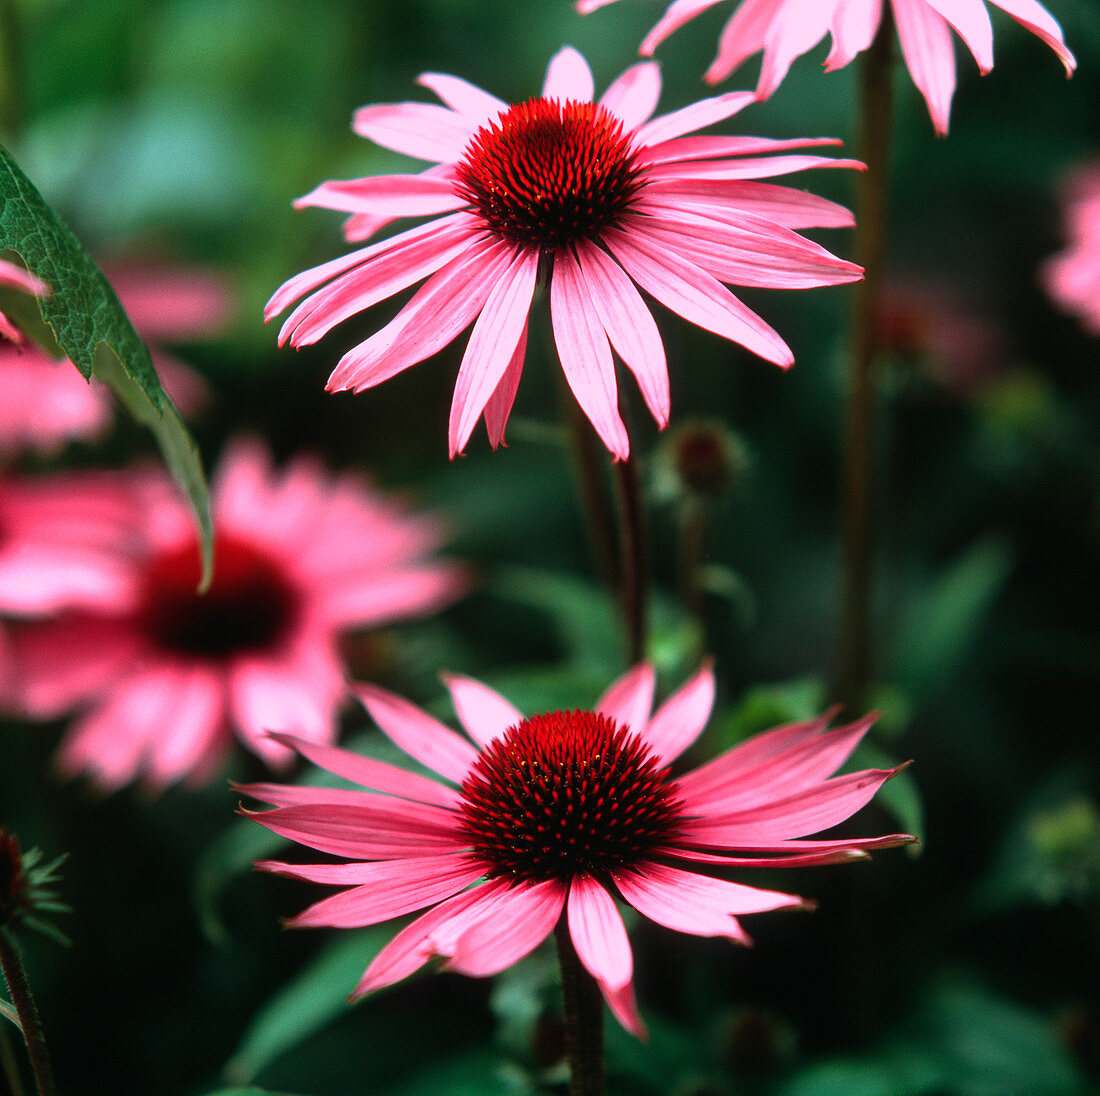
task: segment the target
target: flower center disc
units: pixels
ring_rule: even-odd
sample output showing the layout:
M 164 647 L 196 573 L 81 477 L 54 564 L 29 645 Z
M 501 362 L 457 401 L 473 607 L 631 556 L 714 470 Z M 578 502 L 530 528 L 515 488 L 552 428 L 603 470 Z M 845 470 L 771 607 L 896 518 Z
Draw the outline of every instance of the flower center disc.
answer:
M 510 241 L 548 251 L 584 238 L 593 239 L 630 209 L 631 200 L 641 185 L 642 172 L 620 120 L 596 103 L 539 99 L 513 105 L 475 133 L 457 167 L 458 192 L 476 208 L 491 231 Z
M 145 630 L 159 646 L 180 654 L 218 659 L 238 652 L 271 649 L 281 641 L 297 616 L 298 595 L 275 561 L 247 541 L 230 536 L 217 537 L 215 575 L 209 591 L 201 595 L 196 592 L 201 568 L 198 547 L 194 541 L 156 557 L 147 572 L 140 616 Z
M 462 833 L 477 855 L 491 866 L 491 874 L 535 881 L 570 878 L 579 873 L 598 874 L 639 862 L 674 835 L 683 810 L 665 769 L 660 768 L 646 744 L 634 733 L 602 715 L 584 710 L 537 715 L 518 724 L 485 748 L 462 785 Z

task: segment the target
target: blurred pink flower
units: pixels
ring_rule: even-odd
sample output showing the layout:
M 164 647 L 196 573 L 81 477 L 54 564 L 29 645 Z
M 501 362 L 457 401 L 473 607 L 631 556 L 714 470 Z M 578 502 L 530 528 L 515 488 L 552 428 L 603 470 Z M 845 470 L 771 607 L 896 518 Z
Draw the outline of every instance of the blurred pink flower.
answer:
M 1095 335 L 1100 335 L 1100 161 L 1086 166 L 1077 173 L 1068 188 L 1065 217 L 1068 245 L 1063 251 L 1052 257 L 1041 268 L 1040 275 L 1047 292 L 1060 308 L 1077 316 L 1086 330 Z
M 372 791 L 254 784 L 240 790 L 275 809 L 248 813 L 268 829 L 319 851 L 350 859 L 347 863 L 301 864 L 264 861 L 258 867 L 298 879 L 348 888 L 307 908 L 289 923 L 294 926 L 359 927 L 433 907 L 399 932 L 366 969 L 352 996 L 359 996 L 403 979 L 437 955 L 462 974 L 489 976 L 513 964 L 541 943 L 563 915 L 580 960 L 597 981 L 612 1012 L 630 1033 L 644 1033 L 633 997 L 631 949 L 614 896 L 671 930 L 749 943 L 740 915 L 811 906 L 801 897 L 714 878 L 710 869 L 816 865 L 865 858 L 866 850 L 908 843 L 910 836 L 801 840 L 850 817 L 898 770 L 867 770 L 829 779 L 851 754 L 874 717 L 825 733 L 829 716 L 769 730 L 678 778 L 668 768 L 700 735 L 714 703 L 714 677 L 708 664 L 651 715 L 655 681 L 653 667 L 641 663 L 613 684 L 593 709 L 524 717 L 508 700 L 472 678 L 445 678 L 456 712 L 472 743 L 401 698 L 371 685 L 355 689 L 382 732 L 444 782 L 354 754 L 279 734 L 274 737 L 323 768 Z
M 492 446 L 501 444 L 524 361 L 528 317 L 537 283 L 548 284 L 554 337 L 564 374 L 578 402 L 615 458 L 626 458 L 630 444 L 618 411 L 613 347 L 636 378 L 648 408 L 662 428 L 669 419 L 669 379 L 661 336 L 638 287 L 684 318 L 786 368 L 794 359 L 784 340 L 722 284 L 798 289 L 857 280 L 863 272 L 792 230 L 852 225 L 849 211 L 805 192 L 754 180 L 809 168 L 858 166 L 852 161 L 775 153 L 836 142 L 685 135 L 729 117 L 754 100 L 748 92 L 718 96 L 650 120 L 660 92 L 659 69 L 651 62 L 630 67 L 595 103 L 592 72 L 580 54 L 568 47 L 552 58 L 540 97 L 512 106 L 454 76 L 426 73 L 420 79 L 445 105 L 411 102 L 363 107 L 355 116 L 355 131 L 383 146 L 433 163 L 425 172 L 325 183 L 296 203 L 349 211 L 348 239 L 365 239 L 397 217 L 444 215 L 296 276 L 275 292 L 264 313 L 269 320 L 308 293 L 282 326 L 279 341 L 297 347 L 313 343 L 349 317 L 418 283 L 425 282 L 391 322 L 343 356 L 328 381 L 329 390 L 365 390 L 436 353 L 474 323 L 456 381 L 449 425 L 450 456 L 462 451 L 482 414 Z
M 202 269 L 132 262 L 105 264 L 107 275 L 140 336 L 148 342 L 154 365 L 169 396 L 184 415 L 193 414 L 208 398 L 207 385 L 191 368 L 159 347 L 158 342 L 196 339 L 210 333 L 227 318 L 233 296 L 218 275 Z M 67 359 L 55 360 L 36 347 L 20 350 L 10 344 L 0 344 L 0 373 L 4 395 L 0 405 L 0 449 L 32 448 L 47 453 L 74 439 L 92 439 L 104 433 L 111 422 L 113 401 L 108 391 L 95 380 L 90 385 Z
M 224 759 L 234 729 L 246 745 L 273 765 L 289 762 L 292 753 L 264 736 L 266 729 L 291 727 L 311 741 L 331 741 L 346 686 L 337 643 L 345 629 L 380 625 L 432 612 L 460 596 L 466 579 L 458 565 L 429 558 L 444 537 L 437 519 L 408 513 L 403 506 L 354 476 L 329 477 L 311 460 L 299 458 L 278 473 L 258 443 L 239 443 L 224 456 L 212 493 L 217 549 L 215 580 L 205 597 L 196 593 L 200 559 L 190 513 L 166 477 L 150 472 L 136 476 L 132 488 L 141 505 L 141 537 L 130 557 L 128 588 L 101 612 L 76 614 L 22 629 L 15 638 L 21 673 L 21 702 L 28 714 L 45 718 L 84 708 L 60 748 L 59 763 L 68 774 L 85 770 L 109 789 L 142 775 L 156 788 L 188 776 L 193 784 L 211 776 Z
M 752 54 L 765 51 L 756 93 L 763 99 L 771 95 L 785 77 L 792 62 L 829 34 L 833 45 L 824 65 L 829 72 L 844 66 L 870 45 L 882 21 L 884 0 L 742 0 L 722 31 L 716 56 L 704 78 L 713 85 L 725 79 Z M 983 75 L 993 68 L 993 33 L 984 0 L 890 0 L 891 10 L 906 65 L 929 110 L 935 129 L 941 136 L 947 133 L 956 77 L 951 29 L 955 30 L 973 54 Z M 1065 46 L 1060 26 L 1038 0 L 989 0 L 1056 51 L 1069 76 L 1075 67 L 1075 58 Z M 644 40 L 639 52 L 647 56 L 674 31 L 721 0 L 675 0 Z M 587 14 L 616 0 L 578 0 L 577 9 Z
M 7 260 L 0 260 L 0 287 L 13 288 L 38 296 L 47 296 L 51 289 L 40 279 L 23 268 Z M 24 335 L 8 318 L 4 313 L 0 311 L 0 336 L 9 340 L 17 346 L 24 345 Z

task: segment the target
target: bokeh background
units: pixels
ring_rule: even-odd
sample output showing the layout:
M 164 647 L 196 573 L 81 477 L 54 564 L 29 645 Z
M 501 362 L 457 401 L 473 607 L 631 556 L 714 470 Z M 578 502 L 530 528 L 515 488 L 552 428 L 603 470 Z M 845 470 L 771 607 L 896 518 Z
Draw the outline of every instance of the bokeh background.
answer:
M 876 645 L 878 727 L 862 763 L 917 759 L 849 832 L 920 831 L 920 850 L 881 852 L 872 864 L 760 877 L 821 901 L 815 914 L 749 918 L 752 951 L 636 925 L 638 995 L 653 1036 L 642 1046 L 608 1025 L 610 1091 L 628 1096 L 1019 1096 L 1090 1093 L 1100 1087 L 1100 809 L 1096 803 L 1100 690 L 1100 341 L 1050 304 L 1036 271 L 1063 244 L 1060 196 L 1073 169 L 1100 156 L 1100 14 L 1094 0 L 1049 0 L 1080 65 L 1072 82 L 1041 43 L 995 12 L 997 68 L 983 79 L 963 53 L 950 137 L 938 140 L 907 74 L 898 73 L 889 253 L 892 290 L 880 422 Z M 319 181 L 401 169 L 404 162 L 350 132 L 351 112 L 365 103 L 427 97 L 412 82 L 422 70 L 457 73 L 511 101 L 537 94 L 548 57 L 567 42 L 589 57 L 600 89 L 622 70 L 661 7 L 624 2 L 582 20 L 564 0 L 314 0 L 10 0 L 3 4 L 0 91 L 4 144 L 93 254 L 213 267 L 233 293 L 233 316 L 213 337 L 175 348 L 207 379 L 213 398 L 192 425 L 209 468 L 229 436 L 258 433 L 282 456 L 308 449 L 336 468 L 356 467 L 450 517 L 453 552 L 477 569 L 476 591 L 438 618 L 352 638 L 351 669 L 445 713 L 436 674 L 446 668 L 484 677 L 526 708 L 590 704 L 624 663 L 619 635 L 587 550 L 549 362 L 534 338 L 506 448 L 492 454 L 479 434 L 462 460 L 447 462 L 444 429 L 461 343 L 363 396 L 326 396 L 322 384 L 340 352 L 393 312 L 384 305 L 304 352 L 278 351 L 261 306 L 285 277 L 342 252 L 338 214 L 290 207 Z M 494 982 L 425 975 L 350 1008 L 343 997 L 391 929 L 288 933 L 278 924 L 316 896 L 314 888 L 251 873 L 250 860 L 279 846 L 233 813 L 239 802 L 222 779 L 203 791 L 100 793 L 57 777 L 49 762 L 63 727 L 7 720 L 0 727 L 0 821 L 51 856 L 69 850 L 62 888 L 72 948 L 28 938 L 24 950 L 64 1094 L 196 1096 L 241 1084 L 296 1094 L 521 1094 L 561 1090 L 551 957 L 539 953 Z M 701 415 L 734 431 L 745 458 L 724 496 L 706 503 L 709 551 L 703 624 L 677 606 L 676 534 L 684 503 L 668 473 L 668 454 L 628 380 L 620 384 L 648 487 L 656 596 L 653 650 L 668 689 L 712 652 L 722 681 L 718 712 L 694 756 L 701 759 L 753 731 L 827 706 L 837 604 L 836 487 L 849 290 L 744 294 L 791 342 L 798 364 L 786 375 L 730 345 L 659 314 L 670 356 L 674 424 Z M 767 137 L 852 135 L 855 71 L 821 74 L 822 47 L 800 61 L 773 99 L 738 115 L 737 128 Z M 663 45 L 664 110 L 698 99 L 725 5 Z M 26 471 L 122 466 L 149 452 L 148 438 L 122 418 L 108 438 L 21 462 Z M 850 203 L 851 172 L 816 172 L 798 184 Z M 381 750 L 364 717 L 348 709 L 348 741 Z M 815 234 L 838 254 L 851 255 L 851 238 L 838 231 Z M 239 756 L 226 778 L 259 775 Z M 730 86 L 753 86 L 755 61 Z

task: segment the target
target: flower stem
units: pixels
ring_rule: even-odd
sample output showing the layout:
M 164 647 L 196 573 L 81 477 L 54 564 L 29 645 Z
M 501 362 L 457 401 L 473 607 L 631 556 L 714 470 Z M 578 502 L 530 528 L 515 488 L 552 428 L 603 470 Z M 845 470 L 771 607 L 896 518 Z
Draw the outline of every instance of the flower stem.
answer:
M 835 690 L 838 700 L 853 711 L 863 703 L 872 677 L 871 649 L 873 569 L 872 500 L 874 435 L 879 343 L 877 324 L 881 287 L 881 268 L 886 234 L 892 101 L 893 21 L 887 8 L 874 41 L 863 57 L 860 78 L 859 152 L 867 167 L 857 183 L 855 260 L 865 268 L 865 279 L 855 287 L 852 318 L 852 339 L 841 476 L 842 599 Z
M 555 929 L 563 993 L 564 1027 L 566 1051 L 570 1069 L 570 1096 L 604 1096 L 603 1067 L 603 1004 L 597 984 L 581 963 L 572 942 L 564 914 Z
M 40 1020 L 15 940 L 6 927 L 0 927 L 0 966 L 21 1024 L 39 1096 L 57 1096 L 57 1090 Z
M 620 594 L 627 640 L 628 660 L 632 666 L 644 658 L 646 641 L 648 556 L 642 498 L 635 461 L 631 456 L 614 464 L 620 522 Z

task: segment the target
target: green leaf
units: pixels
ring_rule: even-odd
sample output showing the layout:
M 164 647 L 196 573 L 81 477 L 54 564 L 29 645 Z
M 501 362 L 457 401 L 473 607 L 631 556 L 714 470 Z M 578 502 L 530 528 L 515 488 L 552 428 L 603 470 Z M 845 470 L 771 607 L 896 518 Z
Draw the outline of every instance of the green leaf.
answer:
M 86 378 L 96 377 L 105 382 L 129 413 L 153 432 L 170 472 L 189 500 L 199 526 L 203 559 L 203 587 L 209 583 L 213 560 L 213 540 L 208 491 L 195 442 L 161 385 L 144 344 L 134 330 L 108 281 L 68 227 L 58 218 L 4 148 L 0 147 L 0 247 L 18 255 L 26 267 L 50 286 L 52 294 L 40 300 L 11 290 L 0 298 L 0 307 L 52 356 L 69 358 Z
M 279 1093 L 264 1089 L 253 1087 L 233 1087 L 206 1094 L 206 1096 L 291 1096 L 291 1094 L 285 1093 Z
M 227 1080 L 246 1083 L 287 1051 L 344 1014 L 348 1008 L 348 996 L 373 958 L 395 933 L 393 926 L 388 924 L 350 932 L 341 932 L 325 945 L 304 969 L 273 996 L 257 1014 L 225 1070 Z

